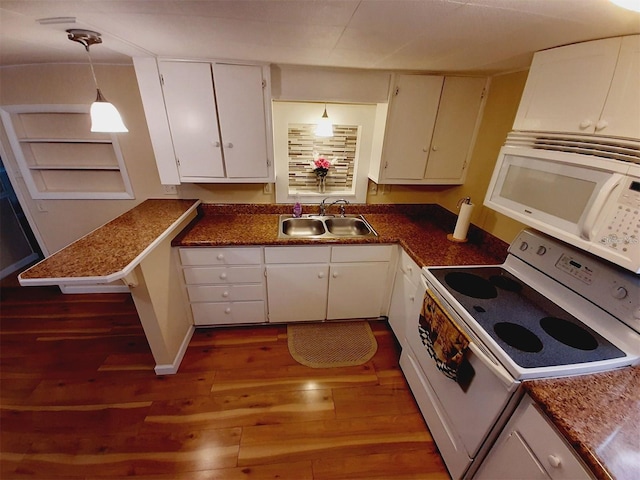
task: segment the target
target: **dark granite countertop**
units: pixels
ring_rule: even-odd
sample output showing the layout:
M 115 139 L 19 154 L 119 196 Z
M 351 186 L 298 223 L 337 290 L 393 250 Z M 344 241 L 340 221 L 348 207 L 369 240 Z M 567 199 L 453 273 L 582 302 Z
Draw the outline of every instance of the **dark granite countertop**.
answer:
M 374 238 L 352 238 L 332 240 L 295 238 L 289 239 L 278 238 L 278 215 L 290 213 L 291 206 L 283 205 L 218 205 L 204 204 L 200 207 L 201 215 L 173 241 L 172 246 L 222 246 L 245 245 L 310 245 L 322 243 L 356 244 L 377 243 L 399 243 L 420 266 L 445 265 L 501 264 L 506 257 L 508 244 L 471 225 L 467 243 L 452 242 L 447 239 L 447 234 L 453 232 L 456 216 L 438 205 L 347 205 L 347 213 L 363 214 L 379 236 Z M 304 205 L 305 212 L 316 211 L 318 207 Z
M 631 480 L 640 478 L 640 365 L 599 373 L 561 378 L 536 380 L 524 382 L 525 389 L 552 421 L 581 457 L 599 479 Z
M 48 285 L 76 283 L 107 283 L 124 277 L 145 255 L 161 239 L 167 236 L 190 214 L 197 208 L 200 200 L 148 199 L 140 204 L 45 259 L 19 275 L 19 280 L 22 285 Z

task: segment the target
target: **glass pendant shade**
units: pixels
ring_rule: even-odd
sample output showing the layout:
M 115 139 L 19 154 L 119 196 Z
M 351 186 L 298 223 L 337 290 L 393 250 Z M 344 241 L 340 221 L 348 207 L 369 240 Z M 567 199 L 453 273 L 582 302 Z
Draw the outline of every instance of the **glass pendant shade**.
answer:
M 613 3 L 623 8 L 637 12 L 640 12 L 640 1 L 638 0 L 609 0 Z
M 90 109 L 91 125 L 91 132 L 104 132 L 115 133 L 128 132 L 127 128 L 124 124 L 120 115 L 114 105 L 106 101 L 100 90 L 98 88 L 96 101 L 92 104 Z
M 328 117 L 327 112 L 325 106 L 324 112 L 321 118 L 316 127 L 315 135 L 319 137 L 331 137 L 334 135 L 333 130 L 333 124 Z

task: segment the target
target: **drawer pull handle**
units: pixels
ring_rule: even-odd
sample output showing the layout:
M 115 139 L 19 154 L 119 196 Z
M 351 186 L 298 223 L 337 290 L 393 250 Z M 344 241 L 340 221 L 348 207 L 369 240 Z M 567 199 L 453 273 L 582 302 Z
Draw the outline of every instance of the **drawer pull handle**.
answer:
M 227 279 L 227 273 L 221 273 L 219 277 L 219 278 L 225 280 L 223 279 Z
M 222 297 L 226 297 L 225 298 L 229 296 L 229 292 L 228 291 L 224 291 L 222 294 Z
M 223 260 L 224 258 L 224 254 L 220 253 L 221 254 L 218 254 L 216 258 L 219 260 Z
M 231 312 L 231 308 L 229 307 L 228 306 L 225 310 L 225 314 L 230 314 Z
M 555 468 L 559 468 L 561 465 L 561 458 L 555 455 L 550 454 L 547 458 L 550 465 Z

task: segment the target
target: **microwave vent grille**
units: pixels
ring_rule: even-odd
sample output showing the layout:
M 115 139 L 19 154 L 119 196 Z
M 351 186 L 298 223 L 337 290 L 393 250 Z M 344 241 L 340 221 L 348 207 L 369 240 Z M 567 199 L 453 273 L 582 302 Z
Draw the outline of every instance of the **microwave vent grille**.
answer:
M 640 164 L 640 141 L 625 139 L 616 139 L 608 137 L 586 136 L 567 134 L 559 134 L 547 132 L 527 132 L 513 131 L 508 134 L 505 146 L 523 147 L 535 149 L 590 155 L 604 158 L 631 162 Z

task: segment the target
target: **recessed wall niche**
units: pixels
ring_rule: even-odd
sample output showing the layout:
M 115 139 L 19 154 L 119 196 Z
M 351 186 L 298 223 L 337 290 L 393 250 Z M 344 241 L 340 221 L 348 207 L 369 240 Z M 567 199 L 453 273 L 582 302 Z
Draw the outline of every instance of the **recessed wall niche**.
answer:
M 352 192 L 354 185 L 354 175 L 357 152 L 359 127 L 354 125 L 334 125 L 334 137 L 317 137 L 314 132 L 316 124 L 289 124 L 288 131 L 288 182 L 290 191 L 300 193 L 319 192 L 319 179 L 315 173 L 313 163 L 314 159 L 322 157 L 331 162 L 331 166 L 325 178 L 325 189 L 323 193 L 329 194 L 336 193 Z

